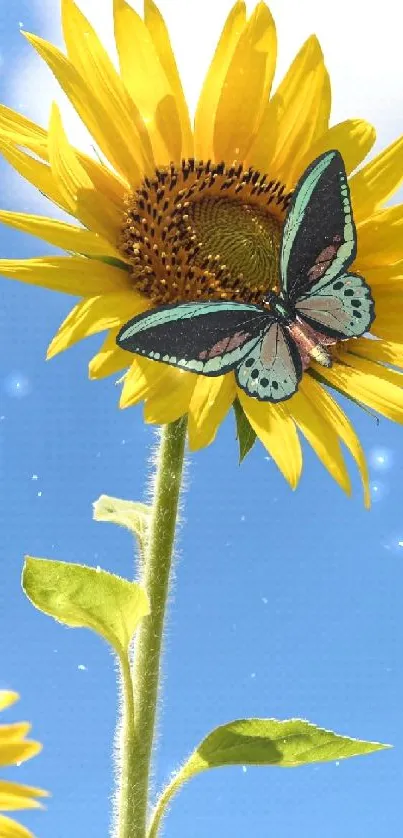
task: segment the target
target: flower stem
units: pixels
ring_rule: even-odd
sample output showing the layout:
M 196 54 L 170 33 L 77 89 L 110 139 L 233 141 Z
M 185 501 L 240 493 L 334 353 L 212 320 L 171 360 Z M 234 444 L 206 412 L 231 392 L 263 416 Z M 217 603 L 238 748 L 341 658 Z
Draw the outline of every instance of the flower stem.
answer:
M 187 424 L 184 418 L 163 427 L 155 461 L 156 465 L 152 513 L 149 538 L 145 558 L 141 583 L 147 592 L 150 603 L 150 615 L 142 620 L 137 634 L 132 676 L 134 695 L 132 732 L 124 739 L 127 789 L 122 799 L 124 810 L 119 812 L 119 829 L 118 838 L 145 838 L 147 825 L 150 771 L 155 728 L 164 622 L 169 586 L 180 493 L 182 481 Z
M 157 802 L 150 821 L 149 830 L 147 834 L 147 838 L 157 838 L 160 826 L 167 807 L 172 798 L 184 782 L 184 772 L 179 771 L 172 779 L 163 791 Z
M 128 830 L 128 815 L 131 808 L 130 781 L 130 755 L 136 747 L 137 737 L 134 725 L 134 713 L 133 690 L 129 656 L 123 655 L 120 658 L 122 697 L 122 717 L 118 732 L 120 740 L 119 752 L 121 753 L 121 761 L 118 774 L 118 787 L 116 795 L 117 823 L 113 835 L 117 838 L 127 838 L 131 834 Z

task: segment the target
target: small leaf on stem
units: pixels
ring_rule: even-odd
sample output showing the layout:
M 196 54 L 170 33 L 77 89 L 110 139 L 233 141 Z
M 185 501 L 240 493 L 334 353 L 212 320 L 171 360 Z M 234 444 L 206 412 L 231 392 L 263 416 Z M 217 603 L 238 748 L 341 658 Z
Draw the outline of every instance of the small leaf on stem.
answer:
M 251 718 L 232 721 L 215 729 L 203 740 L 162 793 L 155 808 L 149 829 L 148 838 L 156 838 L 163 817 L 168 804 L 183 783 L 199 773 L 208 769 L 228 765 L 268 765 L 280 767 L 293 767 L 314 763 L 345 759 L 354 756 L 366 754 L 391 747 L 381 743 L 364 741 L 340 735 L 301 719 L 284 720 Z
M 137 584 L 100 569 L 52 560 L 26 557 L 22 577 L 22 586 L 27 596 L 36 608 L 68 626 L 90 628 L 110 643 L 120 656 L 126 654 L 133 635 L 139 621 L 150 612 L 146 592 Z
M 263 765 L 274 765 L 282 767 L 294 767 L 299 765 L 343 759 L 372 752 L 390 747 L 384 744 L 359 740 L 337 734 L 302 719 L 283 720 L 251 718 L 231 722 L 217 728 L 206 737 L 189 759 L 185 767 L 193 773 L 213 767 L 238 764 Z
M 93 505 L 93 518 L 97 521 L 114 523 L 126 528 L 138 538 L 140 548 L 143 554 L 146 547 L 147 542 L 152 509 L 147 504 L 125 500 L 105 495 L 101 495 Z

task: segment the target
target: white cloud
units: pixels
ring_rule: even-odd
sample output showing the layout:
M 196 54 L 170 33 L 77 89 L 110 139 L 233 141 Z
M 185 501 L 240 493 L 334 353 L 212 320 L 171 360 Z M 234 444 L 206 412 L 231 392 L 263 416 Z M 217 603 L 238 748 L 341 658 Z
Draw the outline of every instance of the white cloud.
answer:
M 403 133 L 401 81 L 401 38 L 400 15 L 395 0 L 383 0 L 381 5 L 361 0 L 340 0 L 334 5 L 318 0 L 273 0 L 269 4 L 276 22 L 279 36 L 279 52 L 276 82 L 280 79 L 305 38 L 314 32 L 318 35 L 332 80 L 333 100 L 332 123 L 350 117 L 363 117 L 376 124 L 378 135 L 377 149 Z M 168 24 L 189 104 L 194 109 L 205 70 L 209 62 L 226 15 L 232 4 L 230 0 L 159 0 L 159 6 Z M 18 74 L 11 80 L 10 105 L 46 126 L 52 99 L 60 102 L 67 131 L 76 144 L 88 150 L 91 140 L 44 64 L 32 50 L 31 57 L 21 65 Z M 111 54 L 115 54 L 112 31 L 112 0 L 80 0 L 78 4 L 94 25 Z M 61 46 L 62 42 L 58 4 L 53 0 L 33 0 L 32 8 L 39 23 L 36 33 Z M 142 12 L 142 2 L 131 1 L 137 11 Z M 29 200 L 33 200 L 33 190 L 29 190 Z M 252 10 L 254 3 L 248 2 L 248 8 Z

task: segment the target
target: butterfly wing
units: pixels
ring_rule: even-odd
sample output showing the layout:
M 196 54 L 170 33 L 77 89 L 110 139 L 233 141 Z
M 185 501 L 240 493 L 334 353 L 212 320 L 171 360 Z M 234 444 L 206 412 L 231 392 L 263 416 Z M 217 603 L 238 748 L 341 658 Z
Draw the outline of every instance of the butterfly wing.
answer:
M 131 352 L 187 370 L 209 376 L 221 375 L 233 369 L 252 349 L 263 333 L 271 316 L 262 309 L 253 305 L 222 301 L 204 302 L 196 303 L 185 303 L 160 307 L 135 317 L 123 326 L 117 337 L 117 345 Z
M 267 326 L 265 333 L 254 346 L 236 369 L 236 379 L 239 386 L 250 396 L 262 401 L 277 402 L 290 398 L 296 391 L 302 376 L 302 360 L 296 344 L 285 328 L 273 318 Z
M 358 337 L 368 330 L 375 317 L 374 304 L 369 287 L 361 277 L 352 273 L 344 273 L 330 280 L 325 284 L 321 280 L 295 302 L 295 311 L 315 329 L 324 332 L 327 336 L 339 339 Z
M 334 150 L 325 153 L 312 162 L 299 181 L 293 195 L 283 231 L 280 260 L 280 278 L 283 295 L 292 302 L 313 283 L 317 288 L 337 276 L 349 267 L 356 255 L 356 232 L 353 218 L 346 172 L 340 152 Z

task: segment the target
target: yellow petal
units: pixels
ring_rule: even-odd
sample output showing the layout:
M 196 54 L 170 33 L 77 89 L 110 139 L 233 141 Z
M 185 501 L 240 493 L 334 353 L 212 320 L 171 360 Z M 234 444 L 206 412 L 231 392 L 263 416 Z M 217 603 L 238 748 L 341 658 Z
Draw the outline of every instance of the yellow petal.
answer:
M 322 377 L 330 384 L 341 390 L 358 401 L 371 408 L 388 418 L 399 423 L 403 423 L 403 379 L 402 375 L 386 368 L 350 355 L 348 359 L 352 366 L 348 366 L 346 363 L 334 364 L 332 368 L 320 370 Z M 346 356 L 342 359 L 346 361 Z
M 374 340 L 363 338 L 359 338 L 350 344 L 348 348 L 349 353 L 360 356 L 368 360 L 388 364 L 399 367 L 403 367 L 403 343 L 399 342 L 386 341 L 382 340 Z
M 22 796 L 20 797 L 16 795 L 10 795 L 5 792 L 3 794 L 1 787 L 1 780 L 0 783 L 0 810 L 3 811 L 29 810 L 43 808 L 42 804 L 38 801 L 34 799 L 26 798 Z
M 387 282 L 382 282 L 371 286 L 372 292 L 375 302 L 375 309 L 376 317 L 374 322 L 371 327 L 371 332 L 377 334 L 377 329 L 378 321 L 385 320 L 389 317 L 393 320 L 398 314 L 401 318 L 403 305 L 403 276 L 390 277 Z
M 376 319 L 370 331 L 379 338 L 389 341 L 396 342 L 400 342 L 402 338 L 403 306 L 403 302 L 401 292 L 399 297 L 390 296 L 386 306 L 381 306 L 378 299 L 376 306 Z
M 115 144 L 121 144 L 121 150 L 124 155 L 129 152 L 127 157 L 130 168 L 134 157 L 140 170 L 152 171 L 154 163 L 149 135 L 138 108 L 129 95 L 108 54 L 88 20 L 72 0 L 62 0 L 62 22 L 64 39 L 71 64 L 77 70 L 94 100 L 106 110 L 115 124 L 118 135 L 115 140 Z M 133 148 L 125 141 L 131 137 L 134 144 Z M 136 51 L 138 46 L 136 41 Z
M 350 119 L 331 127 L 316 140 L 310 147 L 306 155 L 299 162 L 294 171 L 294 178 L 298 179 L 310 163 L 320 155 L 330 150 L 337 149 L 342 154 L 347 173 L 353 171 L 366 156 L 375 142 L 376 134 L 374 127 L 364 120 L 358 119 Z
M 173 162 L 179 165 L 183 156 L 182 151 L 182 143 L 181 128 L 176 103 L 173 95 L 168 95 L 157 104 L 153 119 L 153 123 L 155 127 L 154 137 L 161 138 L 161 141 L 156 143 L 157 150 L 155 154 L 156 159 L 162 159 L 164 163 Z M 156 157 L 159 152 L 162 156 L 161 158 Z
M 269 95 L 275 70 L 277 45 L 275 25 L 269 10 L 261 1 L 255 8 L 239 39 L 229 64 L 216 110 L 213 142 L 215 160 L 244 160 L 252 139 L 258 128 L 263 110 Z
M 90 229 L 100 234 L 115 246 L 120 232 L 123 215 L 123 206 L 120 213 L 116 213 L 114 206 L 109 204 L 104 195 L 101 200 L 90 178 L 78 160 L 66 137 L 58 108 L 54 103 L 52 108 L 49 129 L 49 157 L 52 171 L 64 200 L 69 207 L 69 211 Z M 118 254 L 117 248 L 113 253 Z
M 338 348 L 338 359 L 342 363 L 346 364 L 363 373 L 363 379 L 367 375 L 374 375 L 394 386 L 403 387 L 403 372 L 392 370 L 371 360 L 366 360 L 362 357 L 358 357 L 348 348 L 339 343 Z
M 210 444 L 214 439 L 218 429 L 229 410 L 236 396 L 236 389 L 234 377 L 232 373 L 214 378 L 198 376 L 189 407 L 189 446 L 191 450 L 197 450 Z
M 294 184 L 300 162 L 308 153 L 314 142 L 327 130 L 331 100 L 329 77 L 324 64 L 322 51 L 316 36 L 311 36 L 302 47 L 273 97 L 266 105 L 258 133 L 248 153 L 248 161 L 261 171 L 270 173 L 270 177 L 276 177 L 289 188 Z
M 121 75 L 126 87 L 139 110 L 149 133 L 155 159 L 159 163 L 174 161 L 178 163 L 181 157 L 182 142 L 181 127 L 177 105 L 167 78 L 155 49 L 149 30 L 142 18 L 123 0 L 114 0 L 114 14 L 115 38 L 119 59 Z
M 34 143 L 40 157 L 40 149 L 43 149 L 45 156 L 47 145 L 47 133 L 45 129 L 30 120 L 12 109 L 0 103 L 0 132 L 8 134 L 16 133 L 22 138 Z
M 403 180 L 403 137 L 401 137 L 389 146 L 351 178 L 350 183 L 351 197 L 356 220 L 364 219 L 371 215 L 378 207 L 387 201 L 398 188 Z
M 127 368 L 131 363 L 131 357 L 127 351 L 121 349 L 116 344 L 116 337 L 119 331 L 115 329 L 109 332 L 105 340 L 97 354 L 92 358 L 89 364 L 89 379 L 100 379 L 116 373 L 123 369 Z
M 146 422 L 154 424 L 166 424 L 175 421 L 187 413 L 197 379 L 197 375 L 180 370 L 176 370 L 178 374 L 172 379 L 161 382 L 147 395 L 144 410 L 144 418 Z
M 17 794 L 18 796 L 27 798 L 34 797 L 48 797 L 49 793 L 48 791 L 38 787 L 28 786 L 28 785 L 7 781 L 0 779 L 0 788 L 2 792 L 6 791 L 10 794 Z
M 111 293 L 86 299 L 75 306 L 60 327 L 48 348 L 47 357 L 49 359 L 57 354 L 73 345 L 80 340 L 97 333 L 120 325 L 133 316 L 147 309 L 147 305 L 141 297 L 132 291 L 116 293 Z
M 338 436 L 331 425 L 327 423 L 326 418 L 309 399 L 308 390 L 306 396 L 304 390 L 304 383 L 302 382 L 298 391 L 292 398 L 289 405 L 291 415 L 325 467 L 341 488 L 350 496 L 351 488 L 350 481 L 339 443 Z
M 0 834 L 1 838 L 34 838 L 34 837 L 31 831 L 19 824 L 13 820 L 3 815 L 0 815 Z
M 108 255 L 116 257 L 117 251 L 107 241 L 98 234 L 76 226 L 71 225 L 61 221 L 37 215 L 0 210 L 0 222 L 29 234 L 45 240 L 52 245 L 66 251 L 94 256 Z
M 127 192 L 127 188 L 123 181 L 105 165 L 72 147 L 77 159 L 90 178 L 94 187 L 103 202 L 105 198 L 111 207 L 114 207 L 116 213 L 120 216 L 125 200 Z
M 40 743 L 33 741 L 28 740 L 21 742 L 13 742 L 4 744 L 0 743 L 0 766 L 13 765 L 23 762 L 39 753 L 42 749 L 42 745 Z
M 265 403 L 249 397 L 239 388 L 237 394 L 249 422 L 257 435 L 293 489 L 297 486 L 300 477 L 302 466 L 302 452 L 295 425 L 284 405 L 277 405 Z
M 167 406 L 170 411 L 172 406 L 168 402 L 170 393 L 175 393 L 177 398 L 182 381 L 189 380 L 194 388 L 196 376 L 176 369 L 165 364 L 156 362 L 136 355 L 135 359 L 125 377 L 120 400 L 120 408 L 127 408 L 153 396 L 157 397 L 160 392 L 163 399 L 167 399 Z M 146 421 L 153 421 L 152 417 Z M 161 422 L 169 421 L 165 419 Z
M 138 184 L 141 178 L 143 166 L 150 165 L 148 158 L 144 156 L 142 140 L 136 128 L 141 118 L 132 103 L 123 102 L 122 98 L 114 88 L 108 77 L 102 78 L 104 68 L 100 62 L 98 77 L 94 69 L 89 82 L 82 77 L 72 64 L 56 47 L 35 35 L 23 33 L 48 65 L 79 115 L 100 148 L 112 165 L 132 185 Z M 99 84 L 99 97 L 95 96 L 89 85 L 96 79 Z M 94 46 L 93 39 L 89 39 L 89 50 Z M 94 66 L 97 61 L 94 55 Z M 82 45 L 84 39 L 79 38 Z
M 359 440 L 352 425 L 339 405 L 323 387 L 309 375 L 305 375 L 302 384 L 304 394 L 315 407 L 322 416 L 348 449 L 355 460 L 359 470 L 363 486 L 364 494 L 364 502 L 366 507 L 370 507 L 370 495 L 368 470 L 364 453 Z
M 0 780 L 0 810 L 5 811 L 9 811 L 19 809 L 25 809 L 40 808 L 41 804 L 34 798 L 48 796 L 47 792 L 41 789 L 2 780 Z
M 378 288 L 384 286 L 392 291 L 396 282 L 403 278 L 403 260 L 390 265 L 377 265 L 373 266 L 368 264 L 364 266 L 361 272 L 358 265 L 354 265 L 354 269 L 357 269 L 359 273 L 365 273 L 365 278 L 371 287 L 374 286 L 373 291 L 377 294 Z
M 19 695 L 17 692 L 8 690 L 0 690 L 0 711 L 1 711 L 11 706 L 19 700 Z
M 48 145 L 48 135 L 47 131 L 22 115 L 4 105 L 0 105 L 0 135 L 7 136 L 9 142 L 13 145 L 25 146 L 45 161 L 49 162 Z M 85 154 L 78 149 L 74 149 L 77 158 L 91 179 L 96 189 L 120 210 L 123 205 L 126 191 L 126 187 L 118 176 L 103 164 Z
M 193 137 L 188 109 L 170 40 L 168 31 L 164 21 L 157 7 L 152 0 L 144 0 L 144 13 L 145 23 L 150 33 L 158 59 L 165 73 L 175 98 L 179 116 L 182 140 L 182 156 L 186 158 L 192 157 L 194 153 L 193 142 Z
M 403 203 L 390 208 L 380 210 L 368 220 L 360 224 L 357 229 L 358 241 L 357 263 L 365 270 L 365 266 L 384 265 L 389 265 L 403 259 Z
M 215 117 L 225 78 L 238 41 L 245 26 L 246 19 L 245 2 L 236 2 L 229 13 L 202 88 L 195 115 L 195 154 L 197 158 L 205 160 L 214 158 L 213 140 Z
M 70 207 L 65 201 L 53 176 L 50 166 L 35 159 L 31 156 L 0 139 L 0 153 L 13 167 L 21 175 L 54 203 L 66 211 L 70 213 Z
M 127 373 L 124 377 L 123 385 L 119 404 L 122 409 L 133 406 L 143 400 L 145 396 L 162 382 L 167 381 L 172 381 L 174 376 L 177 371 L 173 370 L 165 365 L 136 355 Z
M 75 257 L 54 257 L 15 260 L 9 259 L 0 260 L 0 275 L 52 290 L 79 296 L 92 297 L 104 293 L 108 295 L 109 300 L 113 292 L 127 290 L 125 296 L 128 300 L 132 294 L 136 300 L 134 292 L 129 291 L 130 285 L 127 272 L 100 261 L 79 256 Z M 131 316 L 129 307 L 127 316 Z
M 0 725 L 0 744 L 12 742 L 20 742 L 26 737 L 31 729 L 31 725 L 27 722 L 19 722 L 6 725 Z

